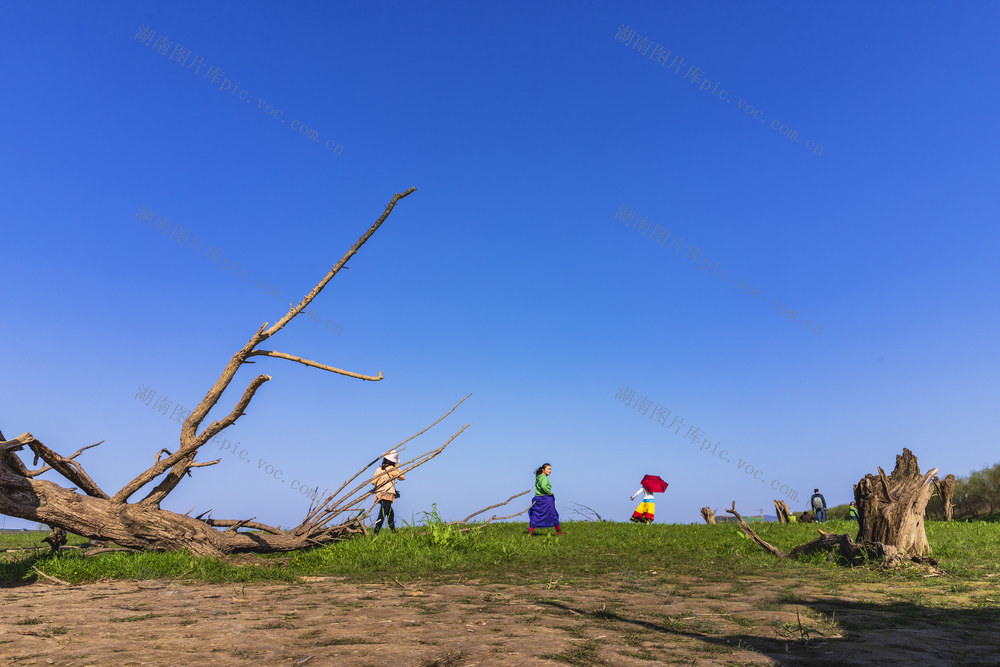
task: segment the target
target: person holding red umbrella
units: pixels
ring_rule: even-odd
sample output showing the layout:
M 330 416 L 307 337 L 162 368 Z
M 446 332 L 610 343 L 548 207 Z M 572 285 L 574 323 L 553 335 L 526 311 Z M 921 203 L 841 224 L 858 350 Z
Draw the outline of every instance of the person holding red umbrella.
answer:
M 645 475 L 641 482 L 641 488 L 629 498 L 633 501 L 637 495 L 643 494 L 643 498 L 633 514 L 630 520 L 637 523 L 652 523 L 654 519 L 655 509 L 654 493 L 661 493 L 666 490 L 668 484 L 658 476 L 652 475 Z

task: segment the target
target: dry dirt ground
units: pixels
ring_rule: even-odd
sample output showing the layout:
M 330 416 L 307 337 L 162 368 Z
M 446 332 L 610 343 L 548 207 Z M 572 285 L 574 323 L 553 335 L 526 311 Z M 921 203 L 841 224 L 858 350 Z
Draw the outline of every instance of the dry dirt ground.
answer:
M 654 573 L 626 573 L 587 582 L 517 585 L 418 582 L 361 585 L 331 578 L 312 578 L 299 584 L 271 583 L 228 585 L 150 581 L 114 581 L 75 586 L 39 583 L 0 590 L 0 665 L 40 664 L 79 665 L 577 665 L 722 664 L 1000 664 L 1000 610 L 990 603 L 1000 599 L 1000 590 L 994 583 L 930 587 L 924 581 L 855 585 L 826 592 L 799 579 L 745 579 L 736 582 L 660 581 Z

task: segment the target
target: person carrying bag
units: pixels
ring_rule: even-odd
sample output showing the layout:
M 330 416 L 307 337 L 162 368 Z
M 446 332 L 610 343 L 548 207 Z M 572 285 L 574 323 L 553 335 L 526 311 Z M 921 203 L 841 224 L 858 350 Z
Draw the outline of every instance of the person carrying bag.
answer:
M 378 518 L 373 532 L 377 535 L 383 526 L 383 522 L 387 519 L 390 530 L 394 533 L 396 532 L 394 519 L 393 502 L 401 495 L 396 491 L 395 480 L 405 480 L 403 472 L 398 468 L 399 456 L 398 451 L 394 450 L 384 456 L 381 466 L 373 473 L 372 482 L 375 488 L 374 494 L 376 502 L 380 505 Z

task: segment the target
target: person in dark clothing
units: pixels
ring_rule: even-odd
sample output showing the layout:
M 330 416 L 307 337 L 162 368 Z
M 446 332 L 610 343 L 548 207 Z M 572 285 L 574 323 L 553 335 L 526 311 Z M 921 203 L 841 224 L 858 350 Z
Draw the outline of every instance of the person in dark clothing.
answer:
M 802 513 L 802 514 L 799 520 L 800 523 L 808 523 L 813 522 L 813 518 L 811 514 L 807 511 Z
M 827 505 L 824 496 L 820 494 L 818 488 L 814 489 L 814 493 L 811 497 L 811 506 L 815 513 L 817 521 L 822 522 L 827 521 L 826 514 Z

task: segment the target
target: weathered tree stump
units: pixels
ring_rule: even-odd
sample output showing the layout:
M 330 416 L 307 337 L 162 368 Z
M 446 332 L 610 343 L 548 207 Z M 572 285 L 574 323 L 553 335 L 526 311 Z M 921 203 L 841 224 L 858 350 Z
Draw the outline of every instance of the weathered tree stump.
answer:
M 785 524 L 790 523 L 790 509 L 785 501 L 776 499 L 773 500 L 776 510 L 778 521 Z
M 710 507 L 703 507 L 699 510 L 704 519 L 706 524 L 716 525 L 715 514 L 714 510 Z
M 774 555 L 781 558 L 793 558 L 823 551 L 830 553 L 836 551 L 847 562 L 855 565 L 874 561 L 881 564 L 895 565 L 905 560 L 936 565 L 936 561 L 928 556 L 931 552 L 924 527 L 924 512 L 932 491 L 931 480 L 938 472 L 935 467 L 924 475 L 920 474 L 917 459 L 910 450 L 904 448 L 902 455 L 897 455 L 896 466 L 888 477 L 880 466 L 877 475 L 868 474 L 854 486 L 855 500 L 858 509 L 859 531 L 856 541 L 849 535 L 830 534 L 820 530 L 820 538 L 794 548 L 787 554 L 767 543 L 753 532 L 733 506 L 726 512 L 735 515 L 741 529 L 755 542 Z
M 939 477 L 935 476 L 933 481 L 942 500 L 945 518 L 946 522 L 951 522 L 953 518 L 953 508 L 954 510 L 953 500 L 955 489 L 955 478 L 953 474 L 948 474 L 943 481 Z
M 931 549 L 927 541 L 924 525 L 924 512 L 933 490 L 931 479 L 939 472 L 934 468 L 924 475 L 920 475 L 917 457 L 908 449 L 904 448 L 902 454 L 896 456 L 896 465 L 891 475 L 887 476 L 882 468 L 878 467 L 878 476 L 868 474 L 854 486 L 855 500 L 858 511 L 859 528 L 857 542 L 868 545 L 881 544 L 887 553 L 897 552 L 902 557 L 930 555 Z

